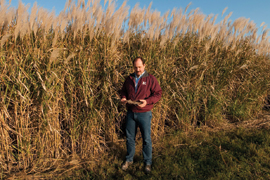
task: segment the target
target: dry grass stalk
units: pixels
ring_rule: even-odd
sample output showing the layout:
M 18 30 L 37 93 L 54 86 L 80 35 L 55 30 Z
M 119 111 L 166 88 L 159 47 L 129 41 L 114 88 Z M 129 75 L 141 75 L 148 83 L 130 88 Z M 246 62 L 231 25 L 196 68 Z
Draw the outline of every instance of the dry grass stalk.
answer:
M 9 38 L 9 37 L 13 36 L 11 34 L 8 34 L 4 35 L 1 39 L 1 46 L 2 48 L 5 43 Z
M 60 53 L 60 50 L 62 49 L 56 48 L 54 48 L 51 54 L 50 59 L 50 63 L 54 62 L 58 57 Z
M 69 61 L 77 55 L 75 53 L 71 53 L 66 59 L 64 63 L 67 64 L 68 64 Z
M 224 10 L 222 12 L 222 17 L 228 8 L 227 6 L 225 9 L 224 7 Z

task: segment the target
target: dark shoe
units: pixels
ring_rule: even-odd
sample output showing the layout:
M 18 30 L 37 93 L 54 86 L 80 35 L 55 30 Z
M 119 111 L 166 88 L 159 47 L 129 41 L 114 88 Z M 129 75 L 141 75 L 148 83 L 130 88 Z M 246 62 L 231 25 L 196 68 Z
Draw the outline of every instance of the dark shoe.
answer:
M 130 161 L 126 161 L 122 164 L 122 168 L 121 166 L 122 170 L 126 171 L 124 170 L 128 170 L 126 169 L 130 166 L 129 165 L 133 164 L 133 161 L 129 162 Z
M 151 172 L 151 165 L 146 165 L 145 168 L 145 173 L 148 174 Z

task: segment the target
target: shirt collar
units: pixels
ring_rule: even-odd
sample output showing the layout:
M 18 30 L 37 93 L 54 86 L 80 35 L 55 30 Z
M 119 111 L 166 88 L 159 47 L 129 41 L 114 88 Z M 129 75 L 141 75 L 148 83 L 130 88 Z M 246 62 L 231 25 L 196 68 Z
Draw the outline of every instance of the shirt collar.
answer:
M 144 75 L 145 71 L 138 77 L 137 76 L 135 72 L 135 76 L 136 80 L 138 78 L 140 78 Z

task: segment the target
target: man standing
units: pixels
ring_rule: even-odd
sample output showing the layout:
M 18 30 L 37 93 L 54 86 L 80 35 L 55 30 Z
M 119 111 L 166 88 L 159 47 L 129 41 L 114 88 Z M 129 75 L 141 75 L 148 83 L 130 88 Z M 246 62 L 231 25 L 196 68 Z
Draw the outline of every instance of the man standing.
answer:
M 145 63 L 143 58 L 138 57 L 133 60 L 133 64 L 134 72 L 127 77 L 123 85 L 121 92 L 121 103 L 127 103 L 126 131 L 126 139 L 127 153 L 125 161 L 122 165 L 122 169 L 125 170 L 127 169 L 129 165 L 133 163 L 133 159 L 135 152 L 135 138 L 137 131 L 137 127 L 139 127 L 142 135 L 143 141 L 143 155 L 145 167 L 145 173 L 151 173 L 152 155 L 151 127 L 151 122 L 152 114 L 151 110 L 156 102 L 160 100 L 162 92 L 161 88 L 156 78 L 152 75 L 145 71 Z M 140 102 L 139 105 L 129 104 L 128 100 Z

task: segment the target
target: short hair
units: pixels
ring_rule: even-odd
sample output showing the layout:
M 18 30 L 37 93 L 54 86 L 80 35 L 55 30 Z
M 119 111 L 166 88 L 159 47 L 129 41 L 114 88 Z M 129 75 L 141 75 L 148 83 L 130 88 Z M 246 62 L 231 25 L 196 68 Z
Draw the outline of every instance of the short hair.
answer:
M 133 62 L 133 66 L 135 62 L 140 59 L 142 61 L 143 65 L 145 64 L 145 60 L 141 57 L 138 57 L 134 58 Z

